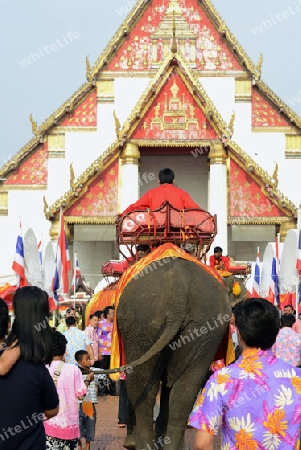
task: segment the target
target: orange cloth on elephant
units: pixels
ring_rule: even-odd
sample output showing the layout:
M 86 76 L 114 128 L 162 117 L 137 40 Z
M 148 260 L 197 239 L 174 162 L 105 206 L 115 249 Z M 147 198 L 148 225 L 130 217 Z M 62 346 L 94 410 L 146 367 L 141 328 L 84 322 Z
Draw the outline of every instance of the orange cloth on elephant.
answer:
M 117 285 L 114 299 L 115 311 L 117 310 L 120 297 L 126 285 L 148 265 L 153 262 L 164 258 L 173 257 L 173 258 L 178 257 L 191 261 L 199 265 L 217 279 L 220 283 L 224 285 L 224 281 L 217 271 L 211 268 L 187 253 L 172 243 L 165 243 L 154 250 L 145 257 L 138 261 L 132 266 L 131 266 L 125 271 Z M 119 365 L 125 365 L 125 362 L 123 348 L 123 344 L 117 324 L 117 315 L 115 313 L 112 337 L 110 368 L 116 368 L 121 366 Z M 110 374 L 110 378 L 117 380 L 119 375 L 117 374 Z
M 172 184 L 162 184 L 155 188 L 151 189 L 147 192 L 138 200 L 123 211 L 122 215 L 135 210 L 143 210 L 148 208 L 152 210 L 158 209 L 163 203 L 167 201 L 174 207 L 180 210 L 190 208 L 196 208 L 200 209 L 200 206 L 195 203 L 188 193 Z

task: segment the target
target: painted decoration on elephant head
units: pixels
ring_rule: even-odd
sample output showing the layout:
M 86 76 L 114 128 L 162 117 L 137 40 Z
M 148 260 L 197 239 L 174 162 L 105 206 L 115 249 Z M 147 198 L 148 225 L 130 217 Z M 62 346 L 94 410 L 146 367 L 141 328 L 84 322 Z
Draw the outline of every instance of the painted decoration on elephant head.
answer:
M 182 80 L 175 70 L 173 71 L 156 97 L 147 112 L 138 125 L 132 136 L 133 139 L 154 139 L 167 140 L 216 139 L 217 135 L 210 123 L 190 93 Z
M 173 16 L 175 20 L 175 32 L 179 52 L 183 55 L 190 67 L 206 71 L 225 71 L 242 70 L 241 66 L 233 55 L 205 12 L 196 0 L 153 0 L 133 28 L 108 65 L 108 71 L 145 71 L 158 68 L 170 51 L 173 38 Z M 124 7 L 116 11 L 122 15 Z
M 25 158 L 18 166 L 16 170 L 12 172 L 12 174 L 8 176 L 6 180 L 3 184 L 5 185 L 42 186 L 47 186 L 48 170 L 48 142 L 43 143 L 37 150 L 31 153 L 29 157 Z
M 239 218 L 248 217 L 277 217 L 285 215 L 275 204 L 271 202 L 264 192 L 262 192 L 261 188 L 251 177 L 247 172 L 243 169 L 232 159 L 230 161 L 230 178 L 229 182 L 231 187 L 230 192 L 230 217 L 241 217 Z
M 66 119 L 64 119 L 60 126 L 69 127 L 95 127 L 97 124 L 97 98 L 96 89 L 94 89 L 90 95 L 77 107 L 69 114 Z
M 96 177 L 88 187 L 87 191 L 74 203 L 65 211 L 65 216 L 78 216 L 89 217 L 100 216 L 105 217 L 116 216 L 117 212 L 118 184 L 118 157 L 113 163 L 98 176 Z
M 276 110 L 275 106 L 268 102 L 261 93 L 257 89 L 253 88 L 252 91 L 252 126 L 255 127 L 291 127 L 291 123 L 285 118 L 281 114 L 278 110 Z

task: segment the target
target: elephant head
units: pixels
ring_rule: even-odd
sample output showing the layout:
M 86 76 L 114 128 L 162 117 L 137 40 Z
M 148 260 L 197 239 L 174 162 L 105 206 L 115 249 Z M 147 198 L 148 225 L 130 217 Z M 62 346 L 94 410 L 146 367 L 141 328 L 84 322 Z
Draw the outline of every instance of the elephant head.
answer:
M 247 291 L 243 278 L 238 277 L 233 275 L 231 275 L 231 276 L 223 278 L 225 284 L 227 288 L 230 300 L 231 306 L 232 307 L 233 307 L 238 303 L 247 299 Z

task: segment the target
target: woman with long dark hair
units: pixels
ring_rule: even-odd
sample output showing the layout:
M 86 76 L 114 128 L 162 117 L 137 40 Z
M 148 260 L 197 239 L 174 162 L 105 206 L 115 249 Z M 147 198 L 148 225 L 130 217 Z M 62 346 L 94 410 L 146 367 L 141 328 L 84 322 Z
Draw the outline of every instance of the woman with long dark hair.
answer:
M 36 286 L 27 286 L 17 290 L 13 302 L 15 317 L 11 332 L 6 342 L 8 349 L 3 352 L 0 361 L 10 359 L 10 368 L 6 362 L 6 376 L 0 376 L 0 414 L 1 420 L 0 443 L 0 450 L 16 450 L 20 449 L 41 450 L 46 449 L 46 441 L 43 421 L 55 416 L 58 412 L 58 396 L 52 378 L 44 365 L 52 361 L 52 332 L 48 322 L 49 315 L 48 294 Z
M 20 349 L 20 353 L 23 360 L 36 364 L 42 363 L 49 364 L 52 360 L 53 353 L 52 346 L 52 332 L 49 323 L 49 305 L 47 293 L 41 289 L 35 286 L 27 286 L 17 290 L 13 299 L 13 305 L 15 317 L 10 334 L 7 340 L 7 347 L 14 346 L 14 342 L 18 342 Z

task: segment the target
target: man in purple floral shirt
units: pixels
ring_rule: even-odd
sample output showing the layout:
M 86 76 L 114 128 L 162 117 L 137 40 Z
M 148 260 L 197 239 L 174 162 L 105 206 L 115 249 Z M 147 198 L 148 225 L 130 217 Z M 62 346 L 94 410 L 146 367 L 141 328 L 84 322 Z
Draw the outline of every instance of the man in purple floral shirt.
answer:
M 221 450 L 295 450 L 299 449 L 301 414 L 301 369 L 297 369 L 281 360 L 276 358 L 271 349 L 279 329 L 279 317 L 277 309 L 265 299 L 252 298 L 235 307 L 235 321 L 238 332 L 239 344 L 243 351 L 241 357 L 233 364 L 214 373 L 207 383 L 190 416 L 190 424 L 198 429 L 195 442 L 195 450 L 213 450 L 214 437 L 220 429 L 222 433 Z
M 276 341 L 272 349 L 277 357 L 294 366 L 299 366 L 301 362 L 301 336 L 297 332 L 292 329 L 292 327 L 296 321 L 294 316 L 290 314 L 283 314 L 280 320 L 281 324 L 281 328 L 277 336 Z
M 112 333 L 114 318 L 114 306 L 108 306 L 103 309 L 104 318 L 99 321 L 97 331 L 99 342 L 100 368 L 105 369 L 109 369 L 110 367 L 111 348 L 112 340 Z M 116 386 L 114 381 L 108 377 L 107 383 L 101 388 L 100 395 L 107 395 L 108 392 L 111 395 L 116 395 Z

